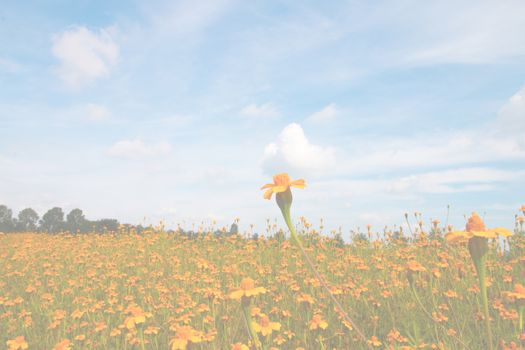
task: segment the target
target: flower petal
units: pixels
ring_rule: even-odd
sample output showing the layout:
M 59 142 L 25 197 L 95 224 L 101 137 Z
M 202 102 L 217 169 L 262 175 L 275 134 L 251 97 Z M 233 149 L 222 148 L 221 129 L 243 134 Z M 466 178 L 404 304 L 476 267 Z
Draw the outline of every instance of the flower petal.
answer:
M 229 296 L 230 298 L 231 299 L 235 299 L 233 300 L 240 299 L 244 295 L 244 291 L 242 290 L 236 290 L 238 291 L 231 292 Z
M 271 199 L 272 195 L 274 192 L 272 188 L 271 188 L 267 190 L 266 190 L 263 195 L 264 199 L 269 199 L 267 200 Z
M 497 227 L 499 228 L 495 228 L 488 230 L 494 232 L 499 235 L 504 237 L 508 237 L 513 235 L 513 232 L 506 228 L 505 228 Z
M 485 238 L 495 238 L 497 237 L 497 233 L 491 230 L 487 230 L 489 231 L 469 231 L 471 232 L 473 236 Z
M 260 190 L 264 189 L 271 188 L 275 186 L 275 184 L 266 184 L 260 188 L 262 189 Z
M 289 183 L 291 184 L 288 184 L 292 187 L 300 188 L 301 189 L 305 188 L 306 184 L 304 179 L 298 179 L 300 180 L 295 180 Z
M 276 193 L 284 192 L 286 191 L 288 187 L 286 186 L 274 186 L 272 189 L 273 192 Z
M 275 185 L 284 186 L 288 186 L 290 182 L 290 179 L 288 174 L 286 173 L 281 173 L 273 176 L 273 180 Z
M 448 242 L 457 242 L 465 240 L 465 241 L 471 237 L 470 233 L 465 231 L 456 231 L 454 232 L 450 232 L 445 235 L 445 240 Z

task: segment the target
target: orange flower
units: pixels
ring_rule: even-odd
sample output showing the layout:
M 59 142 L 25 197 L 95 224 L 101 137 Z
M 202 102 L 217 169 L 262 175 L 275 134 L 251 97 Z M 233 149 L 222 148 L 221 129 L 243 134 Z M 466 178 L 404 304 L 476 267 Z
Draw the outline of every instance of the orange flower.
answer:
M 418 262 L 414 260 L 412 260 L 407 263 L 407 269 L 414 272 L 425 272 L 426 270 L 426 268 L 424 267 Z
M 171 342 L 171 350 L 186 350 L 188 343 L 198 343 L 202 342 L 203 334 L 189 326 L 183 326 L 176 329 L 176 336 Z
M 6 343 L 8 347 L 8 350 L 28 349 L 28 344 L 25 339 L 24 336 L 19 336 L 11 340 L 8 340 Z
M 57 343 L 53 349 L 54 350 L 71 350 L 71 347 L 72 345 L 70 341 L 71 340 L 65 339 L 58 343 Z
M 445 235 L 446 242 L 464 242 L 474 237 L 489 238 L 495 238 L 499 235 L 505 237 L 510 237 L 513 233 L 509 230 L 505 228 L 496 228 L 487 230 L 483 221 L 475 211 L 468 220 L 465 231 L 460 231 L 450 232 Z
M 254 280 L 248 277 L 249 278 L 244 278 L 241 282 L 240 287 L 242 287 L 238 290 L 231 292 L 229 296 L 231 300 L 232 299 L 237 300 L 242 298 L 243 297 L 250 297 L 255 296 L 259 294 L 266 293 L 266 289 L 262 287 L 255 287 L 255 283 Z
M 291 182 L 288 173 L 281 173 L 273 176 L 274 184 L 266 184 L 260 189 L 268 189 L 264 193 L 264 198 L 270 200 L 273 194 L 274 193 L 280 193 L 284 192 L 291 187 L 294 187 L 302 189 L 306 186 L 304 179 L 295 180 Z
M 376 336 L 372 336 L 368 342 L 370 344 L 374 346 L 375 347 L 380 347 L 382 344 Z
M 514 299 L 517 301 L 525 301 L 525 287 L 522 285 L 518 283 L 514 286 L 514 291 L 512 292 L 505 292 L 505 294 L 508 298 L 513 299 Z
M 315 314 L 309 324 L 309 329 L 312 330 L 319 329 L 319 328 L 324 330 L 325 329 L 328 327 L 328 323 L 324 320 L 320 314 Z
M 238 343 L 240 342 L 233 344 L 231 350 L 249 350 L 249 347 L 246 345 L 242 343 Z
M 252 324 L 254 329 L 256 333 L 260 333 L 264 336 L 266 336 L 270 334 L 275 330 L 280 330 L 281 326 L 281 324 L 277 322 L 271 322 L 268 317 L 267 315 L 262 314 L 260 318 L 260 323 L 254 321 Z

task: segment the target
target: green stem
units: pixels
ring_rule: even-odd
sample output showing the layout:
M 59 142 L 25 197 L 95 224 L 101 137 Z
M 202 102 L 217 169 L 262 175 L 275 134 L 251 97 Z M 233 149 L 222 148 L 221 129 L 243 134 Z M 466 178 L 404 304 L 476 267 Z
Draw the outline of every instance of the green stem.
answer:
M 519 306 L 518 308 L 519 320 L 519 324 L 518 322 L 519 328 L 519 335 L 520 333 L 525 331 L 524 326 L 524 316 L 525 306 Z
M 247 306 L 242 305 L 243 314 L 251 337 L 254 342 L 256 349 L 261 349 L 261 344 L 258 338 L 257 334 L 253 328 L 251 314 L 249 305 Z
M 493 340 L 491 327 L 490 320 L 490 315 L 489 311 L 487 290 L 486 281 L 486 268 L 485 264 L 486 258 L 485 254 L 478 259 L 474 259 L 475 266 L 477 271 L 481 296 L 482 300 L 483 308 L 484 315 L 488 341 L 488 349 L 493 350 Z
M 307 254 L 295 230 L 295 228 L 291 221 L 290 210 L 291 200 L 290 203 L 286 203 L 283 205 L 279 205 L 285 221 L 290 231 L 291 236 L 292 240 L 299 248 L 303 256 L 307 262 L 312 272 L 316 277 L 334 303 L 336 307 L 343 317 L 347 323 L 351 325 L 355 330 L 359 336 L 369 349 L 373 349 L 371 345 L 368 343 L 367 339 L 364 334 L 355 323 L 348 315 L 344 310 L 341 305 L 333 295 L 330 290 L 324 278 L 320 275 L 315 266 Z

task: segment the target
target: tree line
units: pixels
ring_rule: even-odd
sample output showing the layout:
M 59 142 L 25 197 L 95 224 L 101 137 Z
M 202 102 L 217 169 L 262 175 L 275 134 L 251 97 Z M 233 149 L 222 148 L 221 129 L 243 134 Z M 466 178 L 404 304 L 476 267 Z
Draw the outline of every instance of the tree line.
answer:
M 117 231 L 120 225 L 117 219 L 102 219 L 93 221 L 86 219 L 82 210 L 77 208 L 72 210 L 66 215 L 61 207 L 55 207 L 50 209 L 40 218 L 39 214 L 32 208 L 27 208 L 20 211 L 16 217 L 13 216 L 13 211 L 5 205 L 0 205 L 0 232 L 40 232 L 55 233 L 67 231 L 73 233 L 84 233 L 93 232 L 102 233 L 106 232 Z

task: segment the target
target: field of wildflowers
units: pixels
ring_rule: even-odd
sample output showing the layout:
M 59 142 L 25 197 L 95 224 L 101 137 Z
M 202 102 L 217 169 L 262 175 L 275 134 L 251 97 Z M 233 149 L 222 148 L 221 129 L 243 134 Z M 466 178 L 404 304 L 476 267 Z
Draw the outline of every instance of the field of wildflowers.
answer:
M 8 349 L 339 349 L 522 349 L 525 343 L 524 319 L 525 299 L 525 238 L 522 225 L 525 208 L 516 218 L 514 233 L 504 229 L 486 229 L 479 215 L 471 215 L 464 231 L 456 231 L 433 224 L 431 233 L 419 228 L 410 239 L 388 231 L 380 238 L 343 244 L 322 234 L 303 218 L 293 229 L 291 240 L 272 238 L 247 239 L 239 235 L 217 237 L 204 230 L 193 238 L 152 229 L 140 235 L 128 233 L 74 235 L 25 233 L 0 235 L 0 344 Z M 276 194 L 288 192 L 290 186 L 276 188 L 266 185 Z M 500 241 L 490 239 L 502 235 Z

